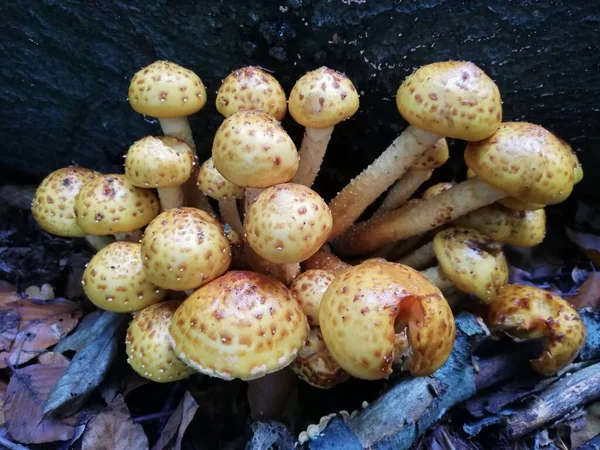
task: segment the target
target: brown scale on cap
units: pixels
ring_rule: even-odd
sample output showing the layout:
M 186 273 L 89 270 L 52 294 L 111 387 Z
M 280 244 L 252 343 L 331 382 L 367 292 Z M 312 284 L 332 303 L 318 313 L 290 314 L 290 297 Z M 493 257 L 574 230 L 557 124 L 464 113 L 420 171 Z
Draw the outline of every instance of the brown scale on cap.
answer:
M 134 186 L 124 175 L 116 174 L 98 176 L 82 187 L 76 198 L 75 209 L 78 224 L 86 233 L 96 235 L 107 235 L 122 232 L 128 232 L 137 230 L 148 224 L 159 213 L 159 202 L 153 191 Z
M 495 330 L 502 330 L 520 339 L 545 339 L 545 349 L 540 357 L 530 361 L 533 369 L 545 376 L 551 376 L 569 364 L 576 358 L 586 339 L 586 329 L 578 313 L 568 302 L 557 296 L 536 287 L 516 284 L 504 287 L 495 301 L 490 306 L 488 320 L 490 327 Z
M 192 71 L 172 62 L 166 61 L 156 61 L 136 73 L 130 82 L 128 99 L 131 106 L 137 113 L 159 118 L 171 118 L 191 115 L 203 108 L 206 102 L 206 91 L 201 79 Z
M 371 259 L 349 269 L 332 282 L 322 299 L 320 310 L 320 321 L 323 337 L 329 351 L 341 367 L 353 376 L 364 379 L 377 379 L 387 377 L 391 372 L 395 356 L 397 335 L 407 334 L 410 350 L 407 363 L 412 374 L 418 376 L 431 374 L 446 362 L 454 345 L 455 325 L 451 309 L 440 291 L 424 276 L 410 267 L 388 262 L 381 259 Z
M 498 87 L 484 72 L 473 63 L 464 61 L 445 61 L 426 65 L 418 69 L 406 78 L 398 90 L 396 99 L 397 107 L 403 117 L 411 124 L 419 128 L 444 136 L 466 140 L 475 141 L 489 137 L 499 127 L 502 117 L 502 106 Z
M 308 323 L 299 305 L 290 292 L 282 283 L 268 276 L 248 271 L 231 271 L 204 286 L 191 295 L 176 312 L 170 327 L 170 338 L 177 355 L 189 365 L 204 374 L 228 380 L 235 378 L 246 380 L 255 379 L 288 366 L 295 358 L 308 336 Z
M 297 171 L 298 165 L 298 155 L 295 145 L 289 136 L 274 118 L 265 113 L 254 111 L 241 111 L 226 118 L 217 131 L 213 142 L 212 155 L 215 167 L 226 179 L 241 187 L 264 188 L 291 180 Z
M 35 219 L 41 228 L 55 235 L 67 237 L 80 237 L 88 234 L 77 223 L 75 211 L 75 199 L 81 188 L 86 184 L 99 176 L 99 173 L 81 167 L 65 167 L 57 170 L 49 174 L 38 187 L 35 193 L 32 204 L 32 212 Z
M 246 216 L 244 225 L 247 235 L 248 242 L 257 254 L 271 262 L 281 264 L 296 263 L 306 260 L 316 252 L 326 241 L 330 235 L 332 224 L 332 217 L 326 203 L 316 192 L 305 186 L 289 183 L 274 186 L 263 191 L 257 198 L 250 208 Z
M 156 382 L 170 382 L 184 379 L 197 372 L 178 359 L 169 342 L 169 327 L 174 313 L 182 302 L 176 301 L 167 301 L 151 306 L 144 309 L 135 316 L 128 327 L 126 339 L 126 346 L 127 360 L 130 365 L 139 375 Z
M 431 147 L 427 150 L 419 157 L 417 159 L 411 168 L 411 170 L 431 170 L 442 166 L 449 158 L 449 151 L 446 139 L 440 139 Z
M 211 157 L 201 165 L 198 175 L 198 186 L 205 194 L 214 199 L 219 200 L 230 200 L 242 198 L 244 193 L 244 188 L 236 185 L 224 178 L 214 165 L 213 159 Z
M 344 74 L 325 67 L 321 67 L 313 71 L 307 73 L 298 80 L 291 91 L 289 101 L 289 111 L 295 121 L 306 127 L 317 128 L 324 128 L 331 127 L 355 114 L 359 106 L 359 96 L 353 84 Z
M 138 311 L 163 299 L 166 294 L 164 290 L 149 281 L 143 270 L 141 255 L 141 244 L 129 242 L 115 242 L 100 250 L 87 265 L 83 275 L 82 282 L 84 291 L 90 300 L 100 309 L 119 313 Z
M 429 187 L 429 188 L 424 191 L 421 197 L 422 200 L 426 200 L 431 198 L 453 187 L 455 183 L 451 182 L 441 182 Z
M 512 226 L 509 222 L 509 215 L 506 209 L 496 204 L 492 204 L 478 209 L 460 218 L 453 222 L 457 226 L 473 229 L 485 234 L 496 241 L 505 242 L 510 236 L 513 230 Z
M 183 207 L 170 209 L 157 216 L 146 229 L 142 241 L 142 259 L 146 276 L 154 283 L 166 289 L 179 290 L 193 289 L 205 284 L 223 274 L 228 268 L 231 262 L 231 251 L 229 242 L 219 222 L 206 212 L 193 208 Z
M 336 277 L 332 274 L 323 270 L 307 270 L 296 277 L 290 287 L 291 292 L 299 303 L 308 320 L 309 326 L 319 326 L 319 309 L 322 297 L 329 286 Z
M 281 121 L 285 115 L 287 108 L 287 98 L 280 84 L 273 76 L 254 66 L 249 66 L 234 71 L 226 77 L 218 91 L 216 101 L 216 108 L 224 117 L 228 117 L 237 112 L 247 110 L 258 110 L 273 116 L 276 120 Z

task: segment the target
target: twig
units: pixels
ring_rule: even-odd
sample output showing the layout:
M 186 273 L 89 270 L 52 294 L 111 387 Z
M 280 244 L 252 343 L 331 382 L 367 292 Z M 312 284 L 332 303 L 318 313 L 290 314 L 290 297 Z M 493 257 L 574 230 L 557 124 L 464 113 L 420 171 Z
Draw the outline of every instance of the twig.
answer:
M 165 411 L 154 413 L 149 414 L 133 418 L 133 422 L 135 423 L 139 423 L 153 420 L 160 419 L 166 417 L 170 417 L 174 411 L 172 410 L 167 410 L 169 411 Z

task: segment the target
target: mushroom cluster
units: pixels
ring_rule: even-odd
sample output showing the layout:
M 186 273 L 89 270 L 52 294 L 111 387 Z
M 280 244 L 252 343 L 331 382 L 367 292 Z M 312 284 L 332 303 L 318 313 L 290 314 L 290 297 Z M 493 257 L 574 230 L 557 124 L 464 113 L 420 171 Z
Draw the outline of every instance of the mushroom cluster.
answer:
M 126 339 L 128 360 L 135 371 L 156 382 L 168 382 L 199 373 L 224 379 L 263 380 L 290 367 L 304 382 L 327 390 L 353 377 L 370 380 L 387 377 L 395 370 L 407 370 L 414 376 L 429 376 L 448 361 L 455 340 L 454 310 L 457 292 L 473 296 L 489 311 L 485 319 L 490 327 L 523 339 L 546 339 L 546 352 L 531 365 L 543 375 L 553 374 L 575 358 L 585 338 L 585 329 L 576 311 L 560 298 L 533 288 L 508 284 L 508 266 L 502 245 L 535 246 L 545 238 L 545 206 L 565 200 L 584 175 L 576 156 L 567 143 L 535 123 L 502 122 L 502 104 L 498 87 L 480 68 L 470 62 L 450 61 L 425 65 L 404 80 L 397 92 L 397 108 L 410 125 L 376 160 L 327 203 L 312 187 L 335 127 L 359 111 L 359 95 L 347 76 L 324 66 L 306 74 L 292 88 L 289 100 L 276 78 L 255 66 L 235 70 L 222 82 L 215 104 L 224 119 L 214 136 L 210 158 L 199 162 L 187 116 L 200 111 L 208 99 L 204 85 L 197 74 L 172 62 L 158 61 L 134 74 L 129 87 L 129 102 L 136 112 L 159 119 L 164 135 L 140 137 L 125 154 L 124 174 L 102 174 L 78 166 L 56 169 L 40 184 L 32 204 L 33 216 L 44 230 L 64 237 L 85 237 L 98 251 L 86 267 L 82 280 L 85 293 L 97 308 L 118 313 L 133 313 Z M 410 198 L 450 156 L 446 137 L 468 141 L 464 157 L 470 172 L 466 181 L 433 186 L 419 198 Z M 280 123 L 288 109 L 293 119 L 306 128 L 300 151 Z M 372 202 L 388 192 L 371 219 L 354 223 Z M 409 254 L 407 243 L 427 243 Z M 338 255 L 355 256 L 351 265 Z

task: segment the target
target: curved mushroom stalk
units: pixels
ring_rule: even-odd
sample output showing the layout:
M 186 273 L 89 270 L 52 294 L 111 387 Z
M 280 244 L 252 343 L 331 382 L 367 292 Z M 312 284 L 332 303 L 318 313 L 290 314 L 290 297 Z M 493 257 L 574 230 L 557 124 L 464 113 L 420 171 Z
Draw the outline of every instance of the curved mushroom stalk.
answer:
M 531 361 L 531 365 L 534 370 L 545 376 L 550 376 L 556 373 L 569 364 L 576 358 L 586 339 L 586 329 L 579 315 L 568 302 L 559 297 L 541 289 L 531 286 L 514 284 L 504 287 L 495 301 L 490 306 L 488 321 L 491 329 L 504 331 L 508 334 L 521 339 L 544 339 L 545 347 L 540 357 Z
M 433 245 L 433 240 L 423 246 L 395 261 L 397 263 L 409 266 L 415 269 L 420 270 L 427 268 L 434 264 L 436 260 Z
M 312 270 L 321 270 L 329 272 L 336 276 L 338 276 L 353 266 L 343 261 L 332 253 L 324 250 L 320 250 L 302 263 L 303 268 L 307 271 Z

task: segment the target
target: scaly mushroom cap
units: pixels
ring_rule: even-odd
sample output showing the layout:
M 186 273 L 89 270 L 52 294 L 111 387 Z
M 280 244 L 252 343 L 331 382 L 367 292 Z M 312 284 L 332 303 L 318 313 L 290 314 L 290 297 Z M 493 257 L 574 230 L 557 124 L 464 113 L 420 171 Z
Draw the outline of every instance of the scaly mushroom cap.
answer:
M 46 231 L 59 236 L 68 237 L 81 237 L 87 234 L 77 223 L 75 211 L 75 199 L 81 188 L 90 181 L 99 176 L 99 173 L 81 167 L 65 167 L 57 170 L 49 174 L 41 183 L 36 190 L 32 203 L 32 210 L 33 216 L 40 227 Z
M 107 235 L 122 232 L 128 232 L 137 230 L 148 224 L 159 213 L 159 201 L 153 190 L 136 187 L 123 175 L 119 174 L 99 175 L 81 188 L 75 200 L 75 212 L 78 224 L 87 234 L 96 235 Z
M 329 286 L 336 277 L 332 274 L 323 270 L 307 270 L 296 277 L 290 286 L 290 290 L 300 305 L 308 320 L 309 326 L 319 326 L 319 309 L 322 297 Z
M 486 235 L 492 239 L 499 242 L 505 242 L 510 236 L 513 230 L 508 218 L 509 214 L 507 209 L 495 204 L 494 204 L 477 209 L 466 215 L 461 217 L 453 222 L 455 225 L 476 230 Z
M 171 118 L 188 116 L 197 112 L 203 108 L 206 102 L 206 90 L 200 78 L 193 72 L 172 62 L 164 61 L 156 61 L 136 73 L 130 82 L 128 99 L 131 106 L 137 113 L 159 118 Z
M 169 337 L 169 328 L 173 315 L 181 303 L 180 301 L 168 301 L 150 306 L 144 309 L 135 316 L 128 327 L 126 339 L 126 352 L 128 356 L 127 362 L 139 375 L 156 382 L 170 382 L 184 379 L 194 374 L 194 370 L 178 359 L 170 344 Z
M 569 144 L 565 140 L 558 138 L 559 140 L 568 151 L 573 165 L 574 175 L 574 184 L 577 184 L 582 181 L 584 174 L 582 166 L 575 152 Z
M 470 142 L 465 150 L 464 159 L 469 168 L 486 182 L 500 189 L 510 196 L 525 202 L 548 204 L 560 203 L 569 196 L 573 188 L 575 177 L 570 153 L 554 135 L 540 126 L 524 122 L 508 122 L 501 125 L 497 132 L 487 139 L 477 142 Z
M 180 290 L 194 289 L 213 280 L 224 273 L 228 268 L 231 262 L 231 251 L 229 242 L 219 222 L 206 212 L 195 208 L 183 207 L 166 210 L 155 218 L 146 229 L 142 241 L 142 247 L 141 251 L 144 270 L 148 279 L 165 289 Z
M 488 304 L 496 298 L 500 289 L 508 283 L 508 265 L 502 249 L 502 244 L 475 230 L 465 228 L 453 227 L 437 233 L 433 241 L 434 252 L 438 261 L 440 270 L 459 290 L 474 295 L 483 302 Z
M 428 149 L 416 160 L 411 169 L 422 170 L 432 170 L 442 166 L 449 158 L 449 151 L 446 139 L 442 138 L 436 142 L 433 146 Z
M 299 159 L 296 147 L 290 137 L 274 118 L 265 113 L 254 111 L 241 111 L 226 118 L 217 131 L 213 142 L 212 155 L 215 167 L 226 179 L 239 186 L 245 187 L 264 188 L 291 180 L 298 169 Z
M 502 118 L 502 105 L 498 87 L 481 69 L 471 62 L 461 61 L 448 61 L 425 65 L 408 76 L 397 91 L 396 102 L 400 114 L 412 125 L 439 135 L 470 141 L 476 141 L 487 138 L 497 130 Z
M 97 307 L 107 311 L 122 313 L 138 311 L 161 301 L 167 293 L 151 282 L 144 273 L 141 256 L 141 244 L 122 241 L 115 242 L 100 250 L 88 263 L 82 278 L 82 283 L 84 291 L 88 297 Z
M 280 122 L 285 115 L 287 108 L 287 101 L 285 93 L 279 83 L 273 76 L 254 66 L 249 66 L 234 71 L 226 77 L 217 93 L 216 108 L 226 118 L 237 112 L 247 110 L 255 110 L 265 112 Z
M 455 325 L 451 309 L 440 291 L 424 276 L 412 268 L 380 259 L 371 259 L 349 269 L 333 281 L 323 296 L 319 313 L 322 334 L 328 349 L 338 364 L 352 376 L 363 379 L 379 379 L 391 374 L 394 359 L 396 335 L 407 332 L 412 353 L 408 364 L 412 374 L 418 376 L 431 374 L 446 362 L 453 347 L 455 336 Z
M 332 229 L 332 215 L 325 201 L 314 190 L 302 185 L 289 183 L 274 186 L 263 191 L 249 209 L 244 222 L 248 242 L 255 252 L 270 262 L 281 264 L 301 262 L 309 258 L 327 241 Z
M 177 355 L 189 365 L 204 374 L 228 380 L 235 378 L 246 380 L 255 379 L 284 368 L 292 362 L 305 342 L 308 332 L 308 323 L 299 305 L 290 292 L 282 283 L 268 276 L 248 271 L 231 271 L 202 287 L 188 297 L 176 312 L 170 327 L 170 338 Z
M 290 367 L 298 376 L 301 379 L 314 387 L 325 389 L 329 389 L 349 379 L 350 375 L 340 367 L 338 363 L 333 359 L 326 346 L 319 328 L 310 328 L 306 342 L 299 352 L 295 360 L 291 363 Z
M 333 126 L 355 114 L 359 106 L 359 96 L 352 82 L 343 74 L 324 66 L 307 73 L 298 80 L 291 91 L 289 101 L 289 111 L 295 121 L 306 127 L 317 128 L 327 128 Z
M 236 185 L 224 178 L 215 166 L 212 158 L 208 158 L 200 167 L 197 180 L 199 189 L 203 191 L 207 195 L 212 198 L 217 200 L 238 199 L 243 197 L 244 192 L 244 188 Z
M 507 210 L 507 220 L 512 229 L 509 237 L 504 241 L 508 244 L 519 247 L 533 247 L 541 243 L 544 239 L 546 231 L 546 216 L 544 208 L 533 211 L 519 211 Z
M 137 141 L 129 148 L 125 160 L 125 175 L 132 184 L 139 187 L 161 188 L 182 186 L 189 178 L 195 163 L 194 154 L 188 145 L 176 138 L 168 136 L 157 137 L 147 136 Z
M 453 187 L 456 184 L 452 182 L 440 182 L 430 187 L 424 191 L 421 197 L 422 200 L 427 200 Z
M 513 284 L 504 287 L 495 301 L 490 306 L 488 320 L 491 329 L 502 330 L 520 339 L 538 339 L 543 338 L 545 342 L 545 350 L 539 358 L 530 361 L 533 369 L 545 376 L 551 376 L 569 364 L 576 358 L 586 339 L 586 329 L 578 313 L 568 302 L 557 296 L 538 288 L 532 286 Z

